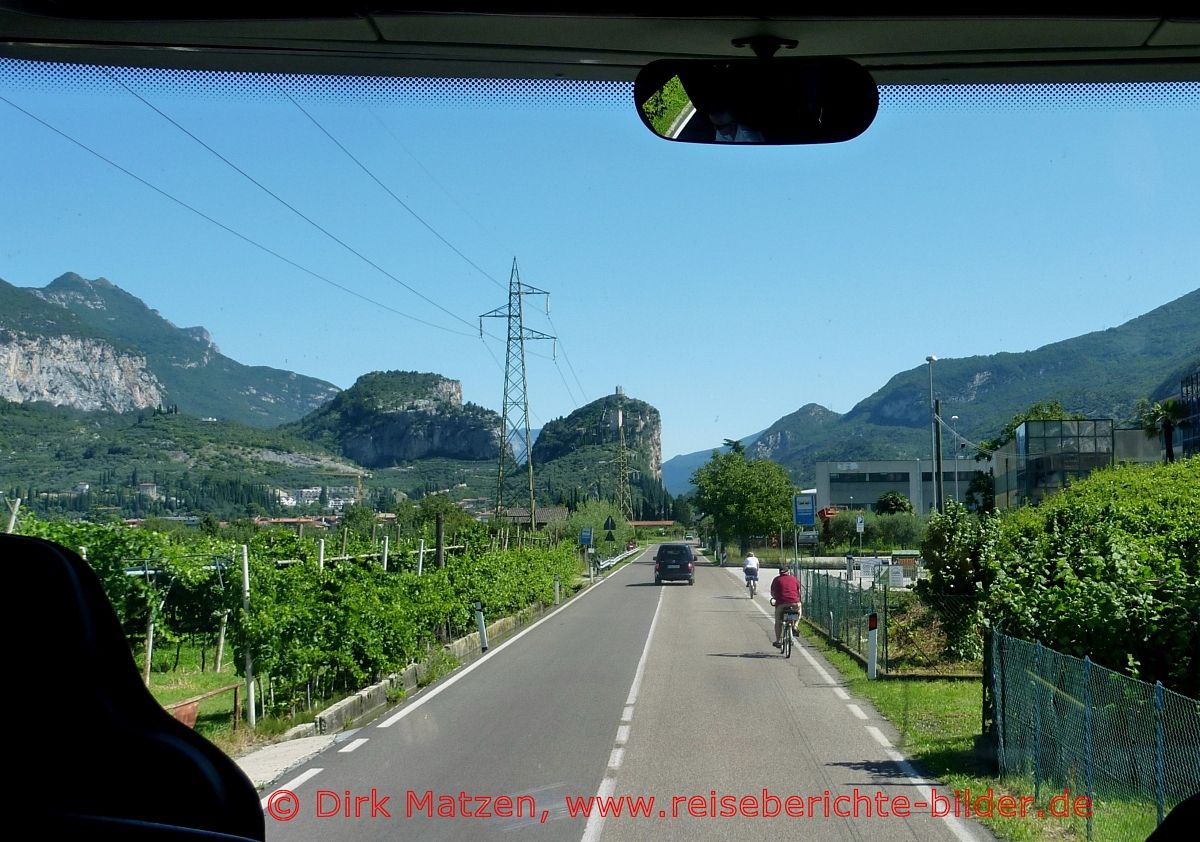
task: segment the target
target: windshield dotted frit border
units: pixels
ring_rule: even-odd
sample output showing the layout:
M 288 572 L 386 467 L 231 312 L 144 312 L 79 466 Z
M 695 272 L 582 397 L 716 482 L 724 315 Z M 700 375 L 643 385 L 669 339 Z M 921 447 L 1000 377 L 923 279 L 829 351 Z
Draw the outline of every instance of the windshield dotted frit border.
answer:
M 0 86 L 12 89 L 126 95 L 125 84 L 147 94 L 241 101 L 282 100 L 289 96 L 307 101 L 368 105 L 395 105 L 432 108 L 627 110 L 634 86 L 630 82 L 542 79 L 452 78 L 299 75 L 99 66 L 0 58 Z M 898 85 L 879 86 L 881 111 L 1024 111 L 1193 109 L 1200 101 L 1200 82 L 1149 83 Z

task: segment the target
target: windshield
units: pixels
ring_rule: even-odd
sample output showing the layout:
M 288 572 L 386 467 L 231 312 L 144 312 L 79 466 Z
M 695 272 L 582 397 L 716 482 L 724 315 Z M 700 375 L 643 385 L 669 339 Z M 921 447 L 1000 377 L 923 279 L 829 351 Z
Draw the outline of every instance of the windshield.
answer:
M 1160 439 L 1148 443 L 1134 406 L 1196 387 L 1200 193 L 1197 84 L 882 86 L 877 120 L 855 141 L 818 146 L 690 145 L 655 138 L 635 114 L 631 83 L 317 77 L 66 66 L 0 58 L 0 487 L 17 531 L 47 536 L 80 552 L 98 570 L 138 669 L 158 700 L 241 763 L 263 800 L 269 838 L 617 839 L 854 834 L 884 824 L 831 806 L 839 795 L 878 805 L 999 784 L 995 755 L 975 759 L 981 708 L 994 717 L 991 660 L 1001 645 L 971 587 L 921 603 L 928 519 L 950 501 L 988 510 L 1069 486 L 1100 464 L 1160 461 Z M 1160 666 L 1179 716 L 1158 733 L 1192 777 L 1148 795 L 1123 782 L 1108 790 L 1140 840 L 1195 782 L 1191 667 Z M 782 616 L 736 564 L 753 545 L 766 567 L 798 565 L 807 643 L 780 645 Z M 1028 431 L 1003 426 L 1032 405 L 1056 399 L 1064 420 L 1043 462 L 979 463 Z M 925 813 L 918 838 L 1058 836 L 1049 821 Z M 1003 792 L 1038 803 L 1088 783 L 1065 747 L 1045 771 L 1010 761 Z M 887 674 L 928 678 L 866 704 L 868 646 Z M 718 470 L 741 459 L 732 487 L 743 529 L 716 512 Z M 656 589 L 656 558 L 695 563 L 695 579 Z M 645 816 L 600 816 L 589 799 L 616 796 Z M 1122 650 L 1120 679 L 1160 675 Z M 1161 597 L 1186 628 L 1187 597 Z M 1065 659 L 1093 651 L 1063 631 Z M 653 542 L 701 536 L 711 551 Z M 1091 821 L 1077 810 L 1060 821 L 1082 835 Z

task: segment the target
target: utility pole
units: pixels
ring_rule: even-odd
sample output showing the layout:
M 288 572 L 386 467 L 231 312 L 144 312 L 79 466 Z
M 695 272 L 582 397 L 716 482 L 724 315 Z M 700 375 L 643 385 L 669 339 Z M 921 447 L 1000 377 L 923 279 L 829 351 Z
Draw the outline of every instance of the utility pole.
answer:
M 942 437 L 940 423 L 940 399 L 934 399 L 934 412 L 935 424 L 934 428 L 935 438 L 935 481 L 934 486 L 938 512 L 944 512 L 945 502 L 944 498 L 943 471 Z
M 628 450 L 626 446 L 623 421 L 623 389 L 617 385 L 616 390 L 617 409 L 616 414 L 616 424 L 618 432 L 618 443 L 615 463 L 616 467 L 617 481 L 616 501 L 618 509 L 628 522 L 633 520 L 632 497 L 630 486 L 630 471 Z
M 536 512 L 532 452 L 529 429 L 529 414 L 524 342 L 528 339 L 548 339 L 553 341 L 555 337 L 525 327 L 523 323 L 523 298 L 528 295 L 545 295 L 548 313 L 548 293 L 520 281 L 516 260 L 514 256 L 510 277 L 508 303 L 480 316 L 480 333 L 483 337 L 482 318 L 504 318 L 507 322 L 506 356 L 502 410 L 500 420 L 500 451 L 498 459 L 496 507 L 495 512 L 498 520 L 503 514 L 506 502 L 520 495 L 519 486 L 514 481 L 519 475 L 515 444 L 522 443 L 525 456 L 530 530 L 536 529 Z

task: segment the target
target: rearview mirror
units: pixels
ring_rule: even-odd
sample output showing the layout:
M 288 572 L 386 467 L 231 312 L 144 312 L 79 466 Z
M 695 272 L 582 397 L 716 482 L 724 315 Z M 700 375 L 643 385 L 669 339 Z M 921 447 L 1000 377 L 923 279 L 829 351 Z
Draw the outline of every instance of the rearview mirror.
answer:
M 680 142 L 768 145 L 814 144 L 841 142 L 855 138 L 868 128 L 878 112 L 878 89 L 871 75 L 857 63 L 845 58 L 748 59 L 714 60 L 661 60 L 647 64 L 638 74 L 634 90 L 636 108 L 643 123 L 659 137 Z

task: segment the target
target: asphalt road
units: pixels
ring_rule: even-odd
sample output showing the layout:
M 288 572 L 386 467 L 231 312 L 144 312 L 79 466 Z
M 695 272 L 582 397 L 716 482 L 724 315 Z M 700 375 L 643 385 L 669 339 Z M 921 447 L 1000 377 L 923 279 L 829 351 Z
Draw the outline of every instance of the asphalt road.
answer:
M 929 791 L 892 747 L 896 736 L 868 704 L 849 698 L 820 656 L 800 647 L 785 661 L 770 644 L 772 622 L 766 592 L 774 571 L 763 570 L 760 597 L 748 599 L 738 571 L 699 565 L 694 586 L 678 583 L 654 586 L 650 551 L 539 623 L 288 774 L 264 800 L 269 812 L 293 819 L 267 818 L 269 840 L 356 839 L 513 840 L 772 839 L 987 840 L 987 832 L 969 821 L 945 820 L 913 806 L 910 817 L 879 816 L 879 804 L 893 814 L 894 795 L 928 803 Z M 643 816 L 629 817 L 632 802 L 620 801 L 624 816 L 571 815 L 569 800 L 599 796 L 642 798 Z

